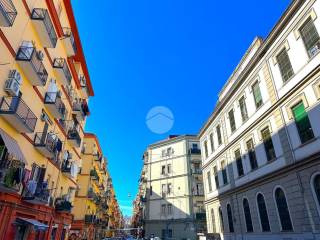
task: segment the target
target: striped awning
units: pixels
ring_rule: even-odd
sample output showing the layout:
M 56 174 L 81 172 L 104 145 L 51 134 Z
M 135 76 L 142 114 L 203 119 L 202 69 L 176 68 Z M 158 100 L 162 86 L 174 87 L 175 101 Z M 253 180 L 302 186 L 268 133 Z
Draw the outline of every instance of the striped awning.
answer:
M 9 136 L 4 130 L 0 128 L 0 134 L 5 145 L 9 153 L 9 154 L 13 155 L 13 157 L 27 164 L 27 162 L 25 158 L 23 153 L 22 152 L 20 147 L 16 140 Z

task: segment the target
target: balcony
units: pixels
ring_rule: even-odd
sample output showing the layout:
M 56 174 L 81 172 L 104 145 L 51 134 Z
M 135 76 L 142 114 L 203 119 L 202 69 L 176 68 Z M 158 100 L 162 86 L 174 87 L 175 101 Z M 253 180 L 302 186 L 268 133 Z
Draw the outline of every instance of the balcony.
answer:
M 24 201 L 32 204 L 36 204 L 45 205 L 49 203 L 50 194 L 48 189 L 47 182 L 37 182 L 33 180 L 29 180 L 26 187 L 23 192 L 22 196 L 22 200 L 24 200 Z M 33 189 L 31 188 L 35 188 L 35 192 Z
M 13 24 L 17 15 L 17 12 L 14 5 L 11 0 L 0 0 L 0 26 L 3 27 L 11 27 Z
M 55 210 L 59 212 L 66 212 L 70 213 L 72 209 L 72 205 L 69 201 L 62 198 L 57 198 L 55 204 Z
M 90 172 L 90 175 L 91 179 L 99 182 L 100 178 L 99 180 L 99 176 L 96 170 L 94 169 L 93 168 Z
M 16 56 L 16 60 L 20 66 L 27 77 L 30 83 L 34 86 L 43 86 L 47 83 L 48 74 L 42 62 L 43 56 L 41 52 L 37 52 L 36 48 L 29 42 L 23 42 L 18 51 Z
M 196 220 L 202 221 L 206 221 L 206 213 L 204 212 L 199 212 L 195 214 L 196 216 Z
M 39 132 L 35 134 L 34 141 L 34 146 L 41 154 L 47 158 L 53 159 L 55 156 L 55 151 L 57 143 L 57 136 L 52 133 L 45 133 Z
M 94 215 L 85 215 L 85 224 L 93 224 L 95 221 L 96 220 L 96 216 Z
M 71 28 L 64 27 L 63 30 L 63 35 L 62 42 L 64 46 L 67 53 L 67 56 L 70 57 L 75 55 L 77 51 L 75 40 L 72 32 Z
M 77 171 L 78 167 L 77 167 L 76 163 L 72 162 L 68 158 L 68 160 L 63 162 L 61 167 L 61 171 L 66 177 L 71 178 L 76 178 L 78 173 Z
M 34 8 L 32 11 L 31 18 L 38 33 L 43 46 L 49 48 L 55 48 L 57 41 L 57 35 L 55 31 L 54 27 L 47 10 L 42 8 Z
M 64 58 L 55 58 L 53 63 L 53 67 L 54 71 L 58 78 L 61 82 L 63 85 L 67 86 L 71 84 L 71 82 L 72 76 L 66 61 Z
M 79 148 L 81 144 L 81 138 L 79 132 L 79 130 L 75 127 L 71 127 L 70 129 L 69 127 L 67 134 L 67 138 L 70 144 L 74 147 Z
M 84 77 L 83 75 L 79 77 L 80 83 L 82 94 L 85 98 L 88 98 L 89 96 L 89 91 L 87 85 L 86 79 L 85 76 Z
M 84 120 L 87 115 L 89 114 L 89 110 L 86 102 L 84 101 L 86 100 L 81 101 L 81 100 L 73 103 L 73 108 L 72 108 L 74 115 L 75 113 L 76 118 L 79 122 Z
M 197 148 L 190 148 L 189 150 L 189 154 L 201 154 L 201 150 Z
M 19 97 L 3 97 L 0 103 L 0 115 L 13 127 L 19 132 L 22 133 L 33 133 L 37 122 L 37 118 L 35 115 L 23 100 Z
M 22 172 L 24 168 L 24 164 L 21 161 L 17 160 L 9 160 L 8 158 L 4 157 L 5 158 L 0 161 L 0 192 L 5 192 L 10 193 L 19 192 L 21 188 L 21 182 L 17 184 L 13 176 L 18 172 Z
M 65 116 L 66 110 L 65 104 L 63 102 L 61 98 L 61 96 L 59 92 L 48 92 L 45 94 L 44 103 L 46 107 L 50 112 L 53 116 L 54 118 L 59 119 L 63 118 Z

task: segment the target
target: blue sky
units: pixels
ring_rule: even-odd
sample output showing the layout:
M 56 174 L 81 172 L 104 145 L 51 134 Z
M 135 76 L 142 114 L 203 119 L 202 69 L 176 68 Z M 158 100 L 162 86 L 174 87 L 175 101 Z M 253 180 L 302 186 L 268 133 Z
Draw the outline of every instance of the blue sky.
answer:
M 168 134 L 196 134 L 213 110 L 218 93 L 256 35 L 265 37 L 277 21 L 291 0 L 245 1 L 181 0 L 164 0 L 160 1 L 140 0 L 136 1 L 128 0 L 90 0 L 90 6 L 83 1 L 72 0 L 73 6 L 92 82 L 96 96 L 90 100 L 91 114 L 87 122 L 86 131 L 98 134 L 104 153 L 109 161 L 109 166 L 118 199 L 124 214 L 131 215 L 132 202 L 137 190 L 142 163 L 141 157 L 148 144 L 166 138 Z M 145 120 L 148 111 L 155 106 L 167 106 L 174 114 L 174 126 L 167 134 L 157 135 L 148 130 Z M 128 198 L 128 192 L 132 197 Z

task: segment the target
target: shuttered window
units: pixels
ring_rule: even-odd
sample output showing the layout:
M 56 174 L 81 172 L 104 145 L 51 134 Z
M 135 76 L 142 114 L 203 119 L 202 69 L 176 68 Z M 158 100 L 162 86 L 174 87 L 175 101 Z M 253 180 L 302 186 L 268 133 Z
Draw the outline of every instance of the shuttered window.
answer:
M 293 75 L 294 74 L 290 60 L 286 49 L 284 47 L 277 56 L 277 58 L 276 56 L 277 61 L 280 71 L 282 77 L 284 82 L 285 82 L 290 79 Z
M 258 108 L 262 106 L 263 102 L 261 93 L 259 83 L 257 80 L 252 86 L 252 90 L 254 98 L 256 108 Z
M 267 127 L 261 131 L 262 136 L 265 150 L 266 152 L 267 160 L 270 161 L 274 160 L 276 157 L 275 151 L 271 135 L 270 131 L 268 127 Z
M 314 56 L 319 50 L 320 46 L 320 42 L 319 35 L 316 29 L 312 19 L 309 17 L 300 29 L 301 36 L 309 56 L 310 57 Z
M 297 128 L 300 138 L 302 144 L 314 138 L 314 134 L 312 129 L 308 115 L 308 114 L 305 110 L 305 108 L 303 103 L 302 101 L 292 108 L 292 110 Z

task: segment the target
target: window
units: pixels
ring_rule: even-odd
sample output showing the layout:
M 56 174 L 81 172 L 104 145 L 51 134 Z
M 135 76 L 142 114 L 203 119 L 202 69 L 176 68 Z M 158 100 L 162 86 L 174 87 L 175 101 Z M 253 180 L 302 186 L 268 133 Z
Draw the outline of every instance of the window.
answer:
M 209 192 L 213 191 L 212 190 L 211 175 L 210 171 L 208 171 L 207 174 L 208 188 Z
M 166 215 L 166 206 L 167 205 L 163 204 L 161 206 L 161 215 Z
M 248 153 L 250 164 L 251 169 L 253 170 L 259 167 L 258 166 L 255 150 L 255 149 L 253 141 L 253 139 L 251 139 L 247 141 L 246 146 L 247 144 Z
M 169 164 L 167 166 L 167 173 L 170 174 L 171 174 L 172 166 L 173 165 Z
M 262 106 L 263 102 L 261 93 L 259 83 L 257 80 L 252 86 L 252 90 L 254 98 L 256 108 L 258 109 L 259 108 Z
M 169 196 L 172 192 L 172 185 L 173 184 L 169 183 L 167 185 L 167 193 Z
M 242 161 L 240 150 L 238 150 L 240 149 L 236 150 L 234 154 L 235 154 L 236 164 L 237 166 L 238 176 L 243 176 L 244 174 L 243 166 Z
M 213 170 L 215 181 L 216 189 L 220 188 L 219 187 L 219 180 L 217 168 L 215 165 L 213 168 Z
M 239 103 L 240 110 L 242 119 L 243 123 L 244 122 L 248 119 L 248 115 L 245 99 L 244 95 L 243 97 L 240 98 Z
M 257 202 L 259 214 L 261 226 L 263 232 L 268 232 L 270 231 L 270 227 L 268 215 L 266 206 L 264 197 L 263 196 L 260 192 L 257 196 Z
M 243 199 L 243 209 L 245 218 L 246 226 L 246 231 L 249 232 L 253 232 L 253 225 L 252 221 L 250 208 L 249 203 L 247 199 Z
M 277 188 L 275 192 L 275 198 L 278 212 L 280 220 L 282 230 L 285 231 L 292 231 L 293 229 L 293 228 L 292 224 L 288 207 L 285 195 L 282 189 L 281 188 Z
M 309 56 L 310 57 L 314 56 L 318 51 L 320 47 L 319 40 L 319 35 L 314 25 L 313 20 L 309 17 L 300 29 L 300 33 L 305 46 Z
M 221 128 L 219 124 L 216 128 L 218 140 L 218 145 L 220 146 L 222 143 Z
M 211 212 L 211 217 L 212 231 L 214 234 L 216 232 L 215 217 L 214 213 L 214 209 L 212 207 Z
M 280 52 L 276 57 L 279 68 L 283 81 L 285 82 L 290 79 L 293 75 L 294 74 L 293 71 L 291 63 L 287 52 L 286 48 L 283 48 Z
M 221 164 L 221 168 L 222 170 L 223 182 L 225 186 L 228 182 L 227 173 L 225 163 L 225 161 L 222 161 Z
M 165 197 L 166 195 L 166 184 L 162 184 L 161 188 L 162 190 L 162 197 Z
M 192 145 L 192 149 L 198 149 L 198 144 L 194 143 Z
M 204 143 L 205 156 L 208 157 L 208 151 L 207 140 L 205 140 Z
M 219 207 L 219 214 L 220 226 L 221 232 L 224 232 L 224 224 L 223 215 L 221 207 Z
M 172 204 L 168 204 L 167 207 L 167 211 L 168 215 L 172 215 Z
M 164 164 L 162 167 L 161 165 L 161 175 L 165 175 L 167 173 L 165 172 L 166 168 Z
M 233 132 L 236 130 L 236 125 L 234 115 L 234 110 L 232 110 L 234 109 L 230 110 L 228 114 L 230 127 L 232 133 Z
M 318 175 L 314 178 L 313 185 L 314 191 L 317 199 L 316 200 L 319 207 L 320 205 L 320 174 Z
M 308 114 L 305 110 L 305 108 L 303 103 L 302 101 L 292 108 L 293 115 L 295 120 L 295 124 L 296 124 L 299 136 L 302 144 L 305 143 L 314 138 L 314 134 L 311 125 L 308 115 Z
M 227 212 L 228 220 L 229 228 L 229 232 L 234 232 L 233 218 L 232 213 L 231 207 L 230 204 L 227 204 Z
M 269 128 L 267 127 L 261 131 L 264 147 L 266 152 L 267 160 L 270 161 L 275 159 L 276 157 L 274 146 L 272 140 L 271 134 Z
M 211 150 L 213 153 L 214 149 L 214 144 L 213 133 L 210 134 L 210 140 Z

